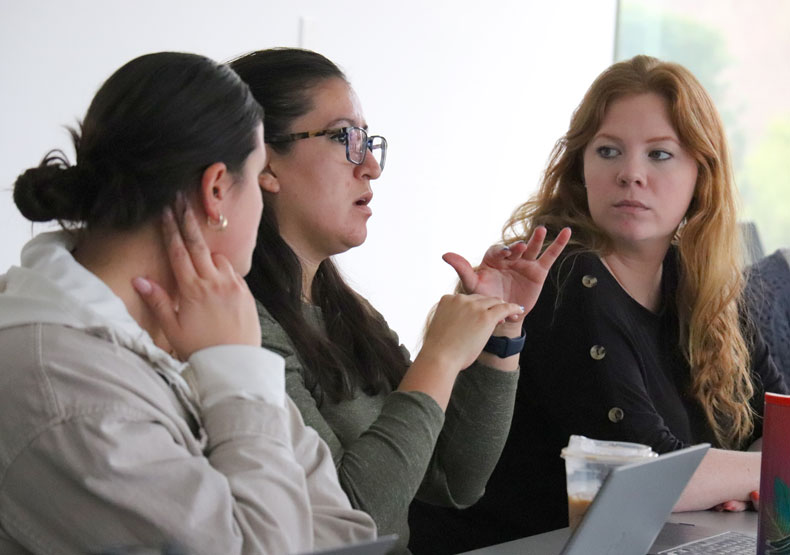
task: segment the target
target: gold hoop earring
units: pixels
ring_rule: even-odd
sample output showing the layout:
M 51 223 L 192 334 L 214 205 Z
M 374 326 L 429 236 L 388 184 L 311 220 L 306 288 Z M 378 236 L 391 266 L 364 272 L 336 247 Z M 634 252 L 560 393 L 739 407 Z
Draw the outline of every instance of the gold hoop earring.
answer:
M 228 221 L 226 217 L 220 212 L 218 220 L 214 221 L 210 216 L 207 216 L 207 223 L 210 229 L 217 231 L 224 231 L 228 225 Z

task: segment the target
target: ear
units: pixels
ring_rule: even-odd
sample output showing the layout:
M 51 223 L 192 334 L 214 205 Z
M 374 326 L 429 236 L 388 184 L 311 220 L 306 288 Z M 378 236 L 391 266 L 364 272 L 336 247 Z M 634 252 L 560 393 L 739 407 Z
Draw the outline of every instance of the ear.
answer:
M 200 204 L 208 218 L 214 221 L 218 221 L 223 213 L 222 206 L 230 188 L 233 184 L 233 179 L 224 163 L 216 162 L 208 167 L 203 173 L 201 180 L 201 185 L 199 199 Z
M 278 165 L 279 156 L 276 152 L 272 150 L 270 146 L 266 144 L 267 165 L 259 177 L 259 185 L 264 192 L 277 194 L 280 190 L 280 184 L 274 167 Z
M 264 192 L 273 193 L 278 193 L 280 190 L 280 184 L 278 179 L 271 167 L 270 163 L 266 167 L 259 177 L 259 185 Z

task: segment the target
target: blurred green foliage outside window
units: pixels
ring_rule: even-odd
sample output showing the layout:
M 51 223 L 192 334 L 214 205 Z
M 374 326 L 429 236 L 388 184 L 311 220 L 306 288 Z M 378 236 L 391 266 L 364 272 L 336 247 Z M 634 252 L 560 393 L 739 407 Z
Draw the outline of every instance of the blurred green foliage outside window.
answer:
M 766 255 L 778 248 L 790 247 L 790 0 L 651 0 L 619 0 L 615 60 L 623 60 L 638 54 L 646 54 L 684 65 L 694 73 L 714 99 L 727 128 L 735 174 L 741 197 L 740 220 L 755 222 Z

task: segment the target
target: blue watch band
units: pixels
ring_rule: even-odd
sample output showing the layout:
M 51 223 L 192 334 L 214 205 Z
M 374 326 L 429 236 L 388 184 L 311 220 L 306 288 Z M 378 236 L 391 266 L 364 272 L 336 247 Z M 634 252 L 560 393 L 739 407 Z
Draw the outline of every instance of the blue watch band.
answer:
M 512 338 L 500 336 L 491 336 L 483 349 L 485 351 L 493 354 L 501 358 L 506 358 L 521 352 L 525 344 L 526 334 L 522 327 L 521 337 L 516 338 Z

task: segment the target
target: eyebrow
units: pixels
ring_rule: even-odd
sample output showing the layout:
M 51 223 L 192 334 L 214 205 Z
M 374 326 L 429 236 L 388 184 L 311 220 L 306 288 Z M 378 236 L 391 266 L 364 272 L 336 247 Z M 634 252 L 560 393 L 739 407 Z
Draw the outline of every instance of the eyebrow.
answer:
M 354 120 L 351 118 L 342 117 L 332 121 L 327 124 L 327 128 L 332 128 L 337 126 L 341 126 L 345 127 L 345 125 L 339 125 L 343 123 L 347 123 L 349 127 L 350 126 L 356 126 L 361 128 L 367 131 L 369 125 L 365 124 L 361 126 L 357 126 Z
M 666 141 L 671 141 L 680 144 L 679 139 L 671 136 L 661 136 L 648 139 L 644 142 L 651 143 Z M 617 141 L 621 141 L 622 139 L 616 136 L 604 133 L 602 133 L 595 136 L 593 140 L 602 138 Z

